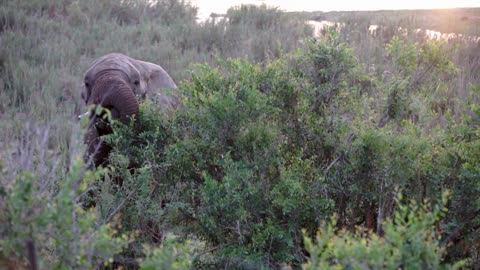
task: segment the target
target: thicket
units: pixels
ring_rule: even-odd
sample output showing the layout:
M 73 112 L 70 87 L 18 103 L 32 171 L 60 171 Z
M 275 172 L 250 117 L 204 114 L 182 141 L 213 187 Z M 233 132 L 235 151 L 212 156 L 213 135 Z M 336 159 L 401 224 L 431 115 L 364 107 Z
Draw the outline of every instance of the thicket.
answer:
M 453 45 L 443 41 L 412 42 L 400 35 L 377 47 L 383 58 L 373 69 L 364 65 L 361 48 L 348 45 L 345 32 L 327 31 L 321 39 L 305 38 L 312 33 L 300 18 L 273 8 L 244 6 L 228 10 L 225 20 L 195 23 L 195 9 L 182 2 L 171 0 L 151 4 L 141 1 L 23 1 L 2 3 L 0 37 L 1 46 L 0 169 L 0 267 L 31 267 L 32 261 L 41 268 L 68 269 L 114 268 L 120 265 L 150 269 L 300 269 L 453 269 L 478 267 L 480 168 L 480 84 L 464 74 L 471 71 L 456 63 L 458 54 Z M 82 73 L 91 60 L 113 50 L 163 65 L 179 83 L 183 106 L 173 115 L 166 115 L 148 100 L 142 103 L 137 121 L 126 126 L 114 122 L 114 133 L 104 137 L 113 147 L 110 167 L 85 172 L 80 156 L 84 150 L 81 141 L 83 131 L 74 116 L 83 109 L 78 98 Z M 458 97 L 458 85 L 469 85 Z

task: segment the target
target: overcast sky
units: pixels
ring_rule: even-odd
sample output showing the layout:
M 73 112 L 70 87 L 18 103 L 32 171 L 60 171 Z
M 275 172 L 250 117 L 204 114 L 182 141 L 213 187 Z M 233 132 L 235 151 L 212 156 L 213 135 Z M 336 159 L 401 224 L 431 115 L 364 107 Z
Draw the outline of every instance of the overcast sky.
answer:
M 243 3 L 254 4 L 260 4 L 264 3 L 271 6 L 276 6 L 283 10 L 290 11 L 329 11 L 336 10 L 340 11 L 347 10 L 373 10 L 396 9 L 420 9 L 443 8 L 468 7 L 480 7 L 480 0 L 326 0 L 264 0 L 190 0 L 191 3 L 199 7 L 199 15 L 202 19 L 208 17 L 212 12 L 219 13 L 225 13 L 229 7 L 239 5 Z

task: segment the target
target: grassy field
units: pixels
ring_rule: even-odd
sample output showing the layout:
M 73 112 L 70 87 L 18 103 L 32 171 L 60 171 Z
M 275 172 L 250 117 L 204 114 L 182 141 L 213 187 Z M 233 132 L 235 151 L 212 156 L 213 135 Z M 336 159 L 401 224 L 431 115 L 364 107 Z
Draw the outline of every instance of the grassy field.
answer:
M 242 6 L 228 11 L 224 19 L 196 23 L 196 9 L 178 0 L 162 0 L 153 5 L 141 0 L 120 1 L 22 0 L 0 2 L 0 269 L 91 269 L 124 267 L 135 269 L 326 269 L 330 267 L 366 267 L 370 269 L 457 269 L 462 265 L 469 269 L 480 269 L 480 105 L 480 41 L 465 40 L 465 36 L 480 37 L 480 9 L 286 13 L 271 7 Z M 87 172 L 82 161 L 84 129 L 77 116 L 86 110 L 80 96 L 85 71 L 94 59 L 110 52 L 118 52 L 163 66 L 173 78 L 185 98 L 182 108 L 173 119 L 166 119 L 151 102 L 144 103 L 134 129 L 119 125 L 108 139 L 114 147 L 110 167 Z M 326 29 L 316 40 L 306 20 L 325 20 L 343 24 L 337 32 Z M 424 35 L 426 29 L 463 35 L 447 40 L 431 40 Z M 126 167 L 130 160 L 140 165 L 133 172 Z M 381 27 L 374 36 L 368 29 L 373 24 Z M 97 207 L 85 209 L 85 200 L 92 200 Z M 122 187 L 111 180 L 124 178 Z

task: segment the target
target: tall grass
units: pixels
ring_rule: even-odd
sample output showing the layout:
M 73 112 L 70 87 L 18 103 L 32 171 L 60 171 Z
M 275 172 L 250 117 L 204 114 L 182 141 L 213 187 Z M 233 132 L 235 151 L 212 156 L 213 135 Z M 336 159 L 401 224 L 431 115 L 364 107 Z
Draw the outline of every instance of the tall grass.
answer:
M 23 122 L 48 123 L 57 127 L 56 136 L 65 137 L 69 133 L 82 133 L 78 126 L 71 127 L 70 123 L 75 122 L 83 107 L 80 97 L 83 73 L 94 59 L 110 52 L 120 52 L 136 58 L 156 63 L 164 67 L 177 82 L 189 76 L 188 67 L 195 62 L 214 64 L 216 57 L 246 57 L 257 62 L 294 49 L 300 38 L 306 37 L 310 32 L 301 20 L 271 8 L 264 7 L 245 6 L 230 10 L 225 19 L 218 24 L 208 21 L 201 24 L 196 24 L 196 9 L 182 1 L 170 0 L 158 1 L 153 5 L 146 1 L 83 1 L 37 0 L 32 1 L 6 1 L 0 10 L 0 119 L 2 127 L 0 134 L 4 145 L 18 134 Z
M 410 43 L 423 44 L 430 39 L 425 30 L 433 30 L 445 33 L 452 33 L 456 35 L 446 40 L 440 40 L 441 45 L 450 55 L 452 61 L 459 70 L 454 78 L 448 80 L 438 81 L 442 83 L 447 82 L 447 92 L 443 91 L 440 96 L 436 93 L 437 89 L 430 89 L 431 98 L 454 100 L 450 105 L 451 112 L 458 121 L 467 109 L 464 105 L 472 96 L 471 87 L 480 84 L 480 39 L 474 40 L 480 36 L 479 19 L 480 9 L 476 8 L 470 9 L 420 10 L 383 11 L 315 12 L 304 15 L 312 19 L 325 20 L 342 23 L 339 35 L 343 41 L 348 43 L 355 50 L 355 54 L 367 73 L 388 77 L 392 72 L 392 68 L 389 64 L 389 57 L 385 45 L 396 36 Z M 369 27 L 373 25 L 380 27 L 373 33 L 369 31 Z

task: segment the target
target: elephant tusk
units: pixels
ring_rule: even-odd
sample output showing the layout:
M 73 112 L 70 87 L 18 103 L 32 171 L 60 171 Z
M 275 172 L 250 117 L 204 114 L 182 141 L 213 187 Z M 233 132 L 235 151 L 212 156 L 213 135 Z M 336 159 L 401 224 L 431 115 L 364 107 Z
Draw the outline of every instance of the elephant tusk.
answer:
M 90 112 L 86 112 L 86 113 L 79 115 L 78 118 L 80 120 L 84 118 L 85 117 L 89 117 Z

